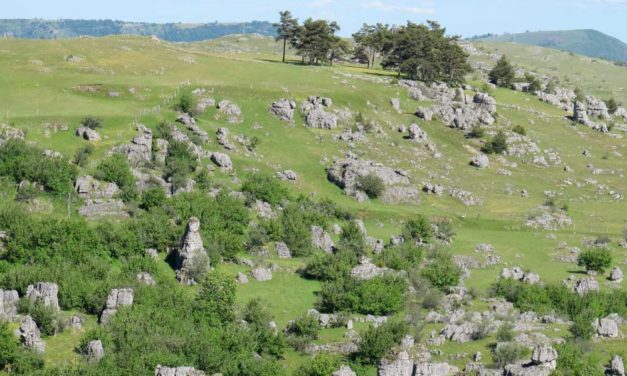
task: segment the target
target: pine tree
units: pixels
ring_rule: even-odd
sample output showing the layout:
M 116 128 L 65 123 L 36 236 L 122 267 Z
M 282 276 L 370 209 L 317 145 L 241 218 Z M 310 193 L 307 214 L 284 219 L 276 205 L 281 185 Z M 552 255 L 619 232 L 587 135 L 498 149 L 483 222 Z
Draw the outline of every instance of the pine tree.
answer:
M 285 11 L 279 12 L 280 17 L 280 21 L 272 25 L 276 28 L 277 33 L 276 40 L 279 41 L 283 40 L 282 62 L 285 63 L 286 59 L 286 50 L 288 41 L 291 42 L 294 40 L 298 31 L 298 20 L 293 17 L 290 11 Z
M 503 55 L 497 62 L 495 66 L 489 73 L 489 78 L 490 82 L 498 86 L 503 87 L 511 87 L 514 81 L 515 77 L 515 72 L 513 67 L 505 55 Z

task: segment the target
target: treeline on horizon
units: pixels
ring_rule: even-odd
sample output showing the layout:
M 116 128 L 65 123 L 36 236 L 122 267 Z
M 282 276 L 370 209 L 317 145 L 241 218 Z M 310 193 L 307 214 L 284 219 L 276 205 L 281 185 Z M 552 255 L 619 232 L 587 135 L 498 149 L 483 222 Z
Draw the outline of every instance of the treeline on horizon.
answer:
M 286 62 L 286 53 L 288 45 L 301 57 L 301 63 L 310 65 L 331 64 L 338 60 L 350 60 L 366 64 L 369 70 L 379 63 L 383 69 L 394 71 L 409 78 L 429 82 L 445 82 L 451 85 L 457 85 L 464 82 L 464 76 L 472 71 L 467 54 L 459 44 L 460 36 L 446 36 L 446 29 L 435 21 L 429 21 L 425 24 L 419 24 L 408 21 L 406 25 L 394 26 L 379 23 L 374 25 L 364 24 L 361 29 L 352 35 L 352 40 L 344 39 L 335 34 L 340 30 L 339 24 L 334 21 L 307 19 L 301 24 L 289 11 L 282 11 L 279 22 L 274 24 L 276 31 L 276 41 L 283 41 L 283 62 Z

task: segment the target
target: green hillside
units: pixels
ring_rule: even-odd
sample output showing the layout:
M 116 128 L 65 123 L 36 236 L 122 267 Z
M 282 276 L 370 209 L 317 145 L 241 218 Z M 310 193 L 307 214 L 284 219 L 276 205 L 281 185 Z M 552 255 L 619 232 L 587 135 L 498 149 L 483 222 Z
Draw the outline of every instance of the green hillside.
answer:
M 496 35 L 476 38 L 478 40 L 496 42 L 504 42 L 537 46 L 557 49 L 586 56 L 605 59 L 613 61 L 627 62 L 627 44 L 615 38 L 595 30 L 568 30 L 566 31 L 542 31 L 511 34 Z
M 571 114 L 541 101 L 531 94 L 503 88 L 487 89 L 496 102 L 495 121 L 476 137 L 437 120 L 427 121 L 416 117 L 416 109 L 437 104 L 435 99 L 414 97 L 394 73 L 347 64 L 335 66 L 302 66 L 296 56 L 284 65 L 273 40 L 254 36 L 232 36 L 214 41 L 180 44 L 133 36 L 112 37 L 42 40 L 0 39 L 0 136 L 21 130 L 27 143 L 17 143 L 16 153 L 35 145 L 63 154 L 57 165 L 38 150 L 22 154 L 0 153 L 0 188 L 0 288 L 25 294 L 28 285 L 42 281 L 59 283 L 60 323 L 77 313 L 86 319 L 81 329 L 61 328 L 44 333 L 45 355 L 38 355 L 15 348 L 1 374 L 62 375 L 153 375 L 156 366 L 193 366 L 209 375 L 328 375 L 344 363 L 361 376 L 376 376 L 380 358 L 401 345 L 396 333 L 409 334 L 414 340 L 406 349 L 415 361 L 446 362 L 462 370 L 476 364 L 495 368 L 497 342 L 520 342 L 525 348 L 520 360 L 529 358 L 528 349 L 543 341 L 567 353 L 558 343 L 566 341 L 584 354 L 572 361 L 587 360 L 600 375 L 613 354 L 624 354 L 627 344 L 625 336 L 572 340 L 572 317 L 590 332 L 592 320 L 613 313 L 626 316 L 627 288 L 608 279 L 611 268 L 626 266 L 626 129 L 618 118 L 612 132 L 602 133 L 568 119 Z M 35 188 L 14 178 L 16 174 L 44 176 L 71 165 L 78 177 L 86 175 L 112 180 L 102 162 L 138 134 L 138 123 L 150 129 L 154 136 L 178 145 L 166 126 L 173 126 L 203 152 L 196 158 L 172 146 L 164 162 L 158 162 L 156 141 L 148 151 L 150 160 L 136 168 L 142 172 L 195 179 L 196 187 L 164 198 L 154 180 L 152 194 L 117 195 L 125 209 L 111 216 L 84 219 L 78 212 L 89 199 L 80 196 L 61 179 L 50 179 L 59 192 Z M 541 48 L 480 42 L 473 63 L 493 64 L 492 56 L 505 52 L 517 66 L 560 78 L 561 86 L 581 86 L 587 93 L 627 101 L 625 68 Z M 418 200 L 394 204 L 377 197 L 358 201 L 329 180 L 327 169 L 336 161 L 354 157 L 390 168 L 393 175 L 419 191 Z M 192 286 L 177 282 L 172 260 L 191 216 L 201 218 L 201 233 L 213 271 Z M 300 106 L 312 95 L 333 99 L 327 109 L 341 116 L 337 129 L 308 128 Z M 489 156 L 489 166 L 477 169 L 468 163 L 501 130 L 519 153 Z M 128 288 L 134 291 L 133 305 L 120 308 L 105 326 L 97 323 L 112 288 Z M 392 274 L 369 282 L 356 282 L 347 275 L 363 255 Z M 174 122 L 184 101 L 214 99 L 216 103 L 195 114 L 199 133 Z M 612 260 L 603 272 L 587 274 L 575 256 L 589 249 L 602 249 Z M 288 324 L 313 308 L 332 315 L 328 295 L 338 297 L 336 322 L 323 327 L 300 318 L 295 326 Z M 331 256 L 311 247 L 311 223 L 323 227 L 339 250 Z M 87 115 L 102 119 L 101 140 L 86 141 L 74 133 Z M 477 329 L 462 343 L 439 336 L 444 328 L 474 319 Z M 510 280 L 494 288 L 504 268 L 517 267 L 540 278 L 540 285 Z M 562 285 L 571 278 L 595 280 L 600 289 L 583 298 Z M 268 108 L 281 97 L 295 102 L 293 122 L 279 120 Z M 358 337 L 386 341 L 382 354 L 373 350 L 375 361 L 355 349 Z M 82 355 L 89 340 L 102 339 L 105 356 L 98 362 L 86 361 Z M 460 271 L 458 265 L 446 270 L 451 256 L 468 270 L 458 288 L 439 283 L 433 273 L 445 280 Z M 481 71 L 475 72 L 462 92 L 471 102 L 478 91 L 486 89 Z M 569 222 L 545 228 L 531 226 L 528 221 L 546 218 L 569 218 Z M 370 246 L 354 220 L 361 220 L 368 235 L 386 246 L 379 254 Z M 410 139 L 407 130 L 414 123 L 424 131 L 431 145 Z M 233 169 L 222 169 L 214 163 L 216 151 L 231 157 Z M 223 99 L 237 104 L 242 113 L 229 115 L 217 107 Z M 390 316 L 380 333 L 372 329 L 373 314 Z M 292 258 L 278 257 L 276 242 L 291 243 Z M 255 281 L 253 268 L 272 269 L 272 280 Z M 298 368 L 315 361 L 323 373 L 298 373 Z M 7 344 L 19 323 L 1 327 Z M 441 195 L 425 193 L 428 182 L 444 187 Z M 499 334 L 491 324 L 511 322 L 516 326 Z M 281 181 L 274 176 L 291 169 L 297 180 Z M 264 217 L 257 200 L 269 202 L 272 216 Z M 135 276 L 147 271 L 156 284 L 145 284 Z M 78 163 L 76 155 L 91 144 L 85 163 Z M 392 237 L 407 236 L 406 246 L 392 246 Z M 436 313 L 451 318 L 451 322 L 426 318 Z M 247 303 L 259 297 L 265 312 Z M 234 285 L 239 272 L 251 281 Z M 534 310 L 527 322 L 519 313 Z M 503 301 L 504 296 L 516 303 L 516 310 Z M 22 302 L 20 313 L 35 309 Z M 317 266 L 329 275 L 313 276 Z M 627 322 L 615 325 L 624 335 Z M 333 231 L 335 224 L 343 228 L 342 235 Z M 144 251 L 156 248 L 156 258 Z

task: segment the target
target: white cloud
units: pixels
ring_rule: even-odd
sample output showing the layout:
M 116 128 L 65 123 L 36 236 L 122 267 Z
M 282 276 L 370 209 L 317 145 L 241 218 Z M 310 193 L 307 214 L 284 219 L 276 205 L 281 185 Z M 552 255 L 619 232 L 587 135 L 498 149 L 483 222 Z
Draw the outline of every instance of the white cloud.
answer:
M 387 0 L 385 1 L 377 0 L 367 3 L 363 3 L 362 6 L 365 9 L 377 10 L 385 12 L 394 12 L 403 13 L 422 14 L 424 15 L 429 14 L 435 14 L 435 9 L 431 2 L 423 2 L 418 5 L 401 4 L 397 1 L 391 1 Z

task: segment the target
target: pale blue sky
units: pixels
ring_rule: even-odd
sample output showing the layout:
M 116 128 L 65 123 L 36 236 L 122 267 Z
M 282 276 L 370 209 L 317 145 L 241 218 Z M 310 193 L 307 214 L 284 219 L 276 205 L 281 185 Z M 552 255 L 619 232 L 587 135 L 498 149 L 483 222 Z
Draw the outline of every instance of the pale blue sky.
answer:
M 115 0 L 97 1 L 75 0 L 0 0 L 1 18 L 51 18 L 112 19 L 154 22 L 237 22 L 253 20 L 275 21 L 278 11 L 288 9 L 301 19 L 309 17 L 330 19 L 340 22 L 343 35 L 350 35 L 364 22 L 372 23 L 381 22 L 392 24 L 401 24 L 409 20 L 421 22 L 427 19 L 435 19 L 447 27 L 450 33 L 466 36 L 491 32 L 522 32 L 528 30 L 595 29 L 614 36 L 627 42 L 627 0 L 264 0 Z

